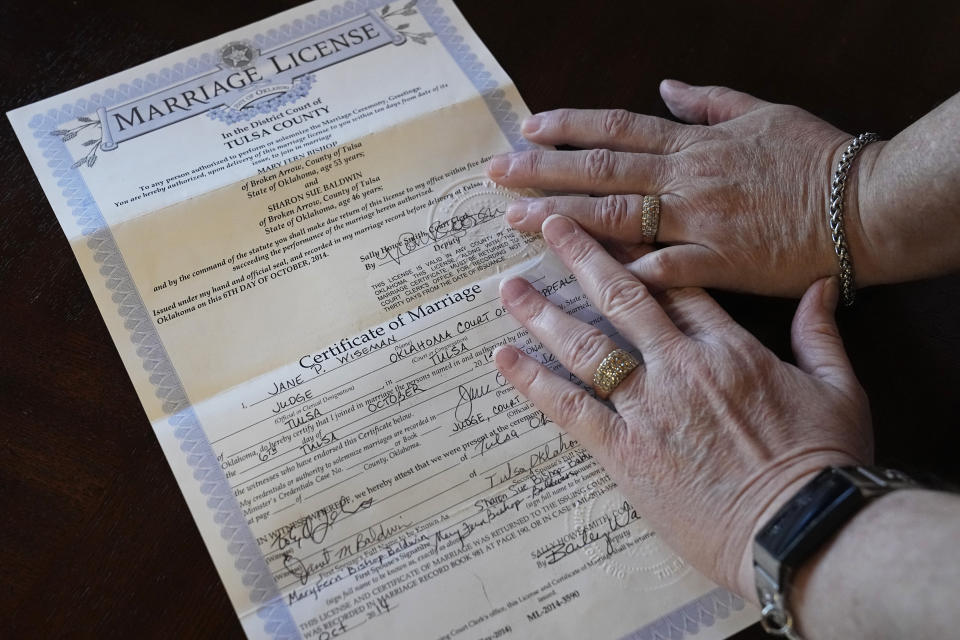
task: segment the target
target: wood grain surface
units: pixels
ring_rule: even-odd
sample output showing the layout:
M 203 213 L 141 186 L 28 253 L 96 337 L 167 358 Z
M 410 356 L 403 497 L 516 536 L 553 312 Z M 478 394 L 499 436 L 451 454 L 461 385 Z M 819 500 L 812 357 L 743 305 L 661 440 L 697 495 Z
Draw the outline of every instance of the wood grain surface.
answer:
M 7 121 L 0 124 L 0 552 L 0 638 L 242 638 L 242 631 L 65 239 Z M 960 89 L 960 4 L 955 2 L 833 1 L 789 2 L 572 2 L 460 0 L 461 11 L 512 78 L 533 111 L 561 106 L 614 107 L 667 116 L 656 89 L 660 78 L 671 77 L 699 84 L 725 84 L 774 101 L 798 104 L 853 133 L 874 130 L 888 138 Z M 854 365 L 871 398 L 881 462 L 960 481 L 954 443 L 960 408 L 960 277 L 862 291 L 854 308 L 841 314 L 841 325 Z M 293 6 L 292 2 L 202 2 L 179 0 L 154 3 L 7 0 L 0 4 L 0 108 L 3 112 L 84 84 Z M 784 358 L 790 358 L 788 330 L 796 302 L 725 295 L 719 297 L 735 317 Z M 737 638 L 762 638 L 755 626 Z

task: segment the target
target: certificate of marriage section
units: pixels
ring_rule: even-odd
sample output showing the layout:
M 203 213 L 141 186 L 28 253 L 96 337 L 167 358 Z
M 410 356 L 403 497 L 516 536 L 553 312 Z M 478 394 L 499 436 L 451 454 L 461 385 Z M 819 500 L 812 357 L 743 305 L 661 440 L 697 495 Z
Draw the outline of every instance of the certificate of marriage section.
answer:
M 482 169 L 492 154 L 529 147 L 518 131 L 527 110 L 513 84 L 449 0 L 315 2 L 8 114 L 76 256 L 245 631 L 252 638 L 724 637 L 756 619 L 742 600 L 708 582 L 663 544 L 588 453 L 506 383 L 491 361 L 494 348 L 512 342 L 565 376 L 559 365 L 500 305 L 496 286 L 505 273 L 521 273 L 567 311 L 616 335 L 580 292 L 575 279 L 546 253 L 540 240 L 508 229 L 502 215 L 513 194 L 485 180 Z

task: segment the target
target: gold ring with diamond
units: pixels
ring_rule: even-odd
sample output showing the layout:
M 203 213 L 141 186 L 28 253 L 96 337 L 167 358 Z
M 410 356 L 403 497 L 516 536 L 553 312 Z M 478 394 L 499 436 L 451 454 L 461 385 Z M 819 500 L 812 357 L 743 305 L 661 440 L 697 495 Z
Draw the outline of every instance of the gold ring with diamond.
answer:
M 659 227 L 660 217 L 660 197 L 655 195 L 644 195 L 642 203 L 641 227 L 644 243 L 649 244 L 654 244 Z
M 598 395 L 603 398 L 607 398 L 620 383 L 635 369 L 639 366 L 640 362 L 629 353 L 619 348 L 612 351 L 603 359 L 593 376 L 593 385 Z

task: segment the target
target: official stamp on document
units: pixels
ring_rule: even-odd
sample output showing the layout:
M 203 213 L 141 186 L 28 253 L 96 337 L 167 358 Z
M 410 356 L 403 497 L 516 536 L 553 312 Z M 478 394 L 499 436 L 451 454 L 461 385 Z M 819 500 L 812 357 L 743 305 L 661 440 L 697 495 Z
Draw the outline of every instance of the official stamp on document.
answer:
M 429 223 L 432 228 L 449 227 L 457 241 L 469 246 L 472 239 L 488 237 L 506 225 L 503 221 L 507 206 L 519 196 L 533 196 L 533 192 L 529 190 L 522 191 L 510 190 L 500 186 L 483 176 L 472 176 L 455 181 L 449 185 L 435 198 L 435 202 L 429 213 Z M 485 224 L 494 220 L 499 220 L 496 226 Z
M 612 490 L 580 502 L 567 516 L 569 531 L 584 540 L 594 539 L 592 543 L 584 544 L 580 550 L 589 565 L 600 567 L 605 574 L 631 584 L 631 588 L 639 588 L 646 591 L 657 590 L 674 584 L 689 573 L 690 567 L 686 562 L 662 542 L 660 538 L 624 499 L 619 491 Z

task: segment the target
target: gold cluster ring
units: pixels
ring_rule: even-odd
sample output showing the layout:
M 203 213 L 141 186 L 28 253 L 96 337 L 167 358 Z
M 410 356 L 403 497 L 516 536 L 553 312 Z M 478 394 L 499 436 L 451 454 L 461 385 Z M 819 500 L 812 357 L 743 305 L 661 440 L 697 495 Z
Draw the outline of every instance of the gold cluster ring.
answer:
M 644 195 L 642 203 L 641 228 L 644 243 L 649 244 L 654 244 L 659 227 L 660 219 L 660 197 L 655 195 Z
M 593 386 L 599 396 L 606 399 L 620 383 L 634 370 L 639 366 L 640 362 L 625 350 L 617 348 L 610 352 L 602 361 L 593 375 Z

